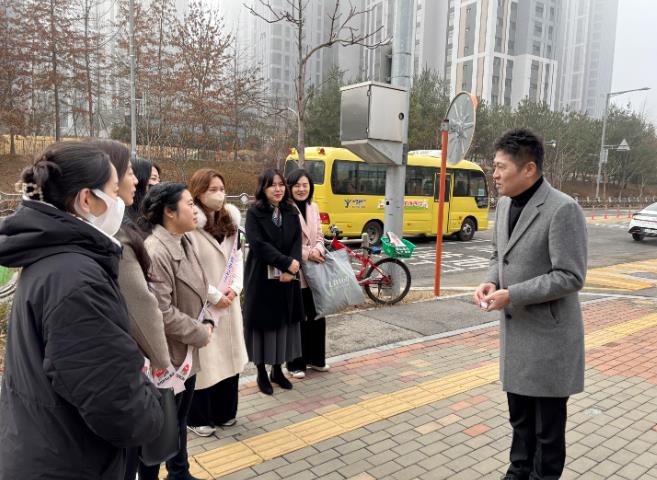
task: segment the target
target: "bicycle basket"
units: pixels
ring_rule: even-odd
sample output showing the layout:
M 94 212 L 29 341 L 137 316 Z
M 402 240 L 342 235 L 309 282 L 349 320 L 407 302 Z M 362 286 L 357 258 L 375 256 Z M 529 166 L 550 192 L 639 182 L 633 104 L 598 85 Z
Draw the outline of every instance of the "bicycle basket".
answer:
M 391 244 L 387 236 L 382 236 L 381 241 L 382 249 L 387 256 L 395 258 L 410 258 L 412 255 L 415 248 L 415 245 L 406 239 L 402 239 L 404 246 L 396 246 Z

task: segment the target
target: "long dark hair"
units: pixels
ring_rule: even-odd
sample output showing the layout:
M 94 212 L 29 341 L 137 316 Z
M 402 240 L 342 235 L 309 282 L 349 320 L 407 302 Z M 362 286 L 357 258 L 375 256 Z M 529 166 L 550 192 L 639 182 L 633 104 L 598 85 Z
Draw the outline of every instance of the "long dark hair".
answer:
M 181 198 L 183 193 L 187 189 L 186 184 L 170 182 L 162 182 L 151 187 L 143 200 L 141 207 L 141 215 L 139 219 L 139 226 L 150 233 L 157 224 L 163 226 L 164 218 L 164 209 L 168 208 L 173 211 L 177 211 L 177 205 Z
M 144 244 L 143 234 L 133 222 L 128 222 L 124 221 L 121 227 L 121 230 L 127 239 L 124 243 L 132 248 L 143 273 L 145 278 L 150 280 L 151 261 Z M 110 161 L 115 167 L 117 171 L 119 182 L 120 183 L 127 172 L 130 165 L 130 151 L 125 145 L 115 140 L 98 140 L 90 142 L 92 145 L 96 146 L 108 154 Z M 129 215 L 126 210 L 125 216 Z
M 258 208 L 265 209 L 271 208 L 265 192 L 267 188 L 273 185 L 275 176 L 279 176 L 285 185 L 285 177 L 280 170 L 273 168 L 269 168 L 262 172 L 258 178 L 258 184 L 255 195 L 256 201 L 256 205 Z M 281 205 L 285 205 L 288 201 L 289 197 L 289 190 L 286 186 L 284 195 L 280 203 Z
M 126 210 L 130 219 L 136 223 L 140 215 L 140 208 L 149 186 L 148 184 L 152 168 L 152 164 L 149 160 L 138 158 L 132 162 L 133 173 L 138 181 L 135 192 L 133 204 Z
M 236 233 L 237 227 L 234 223 L 232 217 L 224 205 L 215 215 L 200 201 L 200 196 L 207 191 L 213 178 L 219 178 L 225 187 L 224 177 L 213 169 L 204 168 L 196 171 L 193 175 L 190 181 L 189 188 L 191 194 L 195 202 L 207 217 L 207 221 L 204 229 L 208 232 L 220 242 Z
M 119 180 L 119 184 L 126 173 L 130 164 L 130 150 L 125 145 L 118 141 L 101 139 L 102 140 L 93 140 L 89 142 L 89 144 L 98 148 L 103 151 L 108 155 L 111 162 L 114 166 L 116 168 Z
M 74 204 L 79 191 L 85 188 L 96 189 L 102 189 L 111 177 L 111 167 L 108 155 L 96 146 L 84 143 L 74 142 L 60 142 L 49 145 L 36 159 L 33 165 L 23 169 L 20 177 L 23 188 L 23 193 L 29 198 L 35 200 L 43 200 L 61 210 L 71 213 L 75 213 Z

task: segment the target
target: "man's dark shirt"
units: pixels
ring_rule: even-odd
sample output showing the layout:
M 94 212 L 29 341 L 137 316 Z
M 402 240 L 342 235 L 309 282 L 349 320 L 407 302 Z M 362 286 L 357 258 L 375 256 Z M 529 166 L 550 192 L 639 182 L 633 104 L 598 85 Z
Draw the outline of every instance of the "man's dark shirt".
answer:
M 533 185 L 523 192 L 518 195 L 511 198 L 511 203 L 509 211 L 509 217 L 508 234 L 510 239 L 512 233 L 525 206 L 543 183 L 543 177 L 541 176 Z

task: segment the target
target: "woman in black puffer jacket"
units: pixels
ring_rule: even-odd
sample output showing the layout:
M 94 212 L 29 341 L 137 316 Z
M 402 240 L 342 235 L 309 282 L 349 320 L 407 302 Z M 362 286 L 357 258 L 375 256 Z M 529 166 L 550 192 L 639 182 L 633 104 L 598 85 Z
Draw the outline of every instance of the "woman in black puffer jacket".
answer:
M 0 480 L 35 479 L 122 479 L 125 465 L 125 448 L 143 444 L 159 434 L 164 422 L 159 393 L 141 371 L 144 359 L 130 334 L 128 313 L 117 284 L 117 272 L 122 247 L 113 237 L 121 224 L 124 203 L 118 197 L 118 175 L 106 155 L 96 147 L 78 143 L 61 143 L 50 146 L 31 168 L 24 169 L 20 185 L 24 200 L 16 212 L 0 223 L 0 265 L 22 268 L 10 316 L 5 368 L 0 397 Z

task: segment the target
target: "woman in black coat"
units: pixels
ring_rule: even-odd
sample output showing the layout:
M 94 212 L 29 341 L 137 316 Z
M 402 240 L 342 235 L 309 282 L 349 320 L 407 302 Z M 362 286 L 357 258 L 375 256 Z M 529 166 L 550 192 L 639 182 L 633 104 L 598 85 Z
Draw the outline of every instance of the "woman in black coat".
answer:
M 255 205 L 248 210 L 246 218 L 246 234 L 249 250 L 245 267 L 245 293 L 244 316 L 246 346 L 249 358 L 258 368 L 257 382 L 261 392 L 270 395 L 274 392 L 264 364 L 272 364 L 271 381 L 286 389 L 291 389 L 292 385 L 282 372 L 281 364 L 301 356 L 300 322 L 303 318 L 303 305 L 298 274 L 300 266 L 302 245 L 301 228 L 297 211 L 287 203 L 288 194 L 282 173 L 274 169 L 268 169 L 260 175 Z
M 159 434 L 164 422 L 159 393 L 142 372 L 145 360 L 131 336 L 128 313 L 116 281 L 122 246 L 112 237 L 121 226 L 124 204 L 118 196 L 118 177 L 106 154 L 94 146 L 77 143 L 63 143 L 50 146 L 33 166 L 26 168 L 19 183 L 24 199 L 17 211 L 0 223 L 0 264 L 21 269 L 9 322 L 5 369 L 0 397 L 0 480 L 41 478 L 58 479 L 122 479 L 125 467 L 125 448 L 144 444 Z

